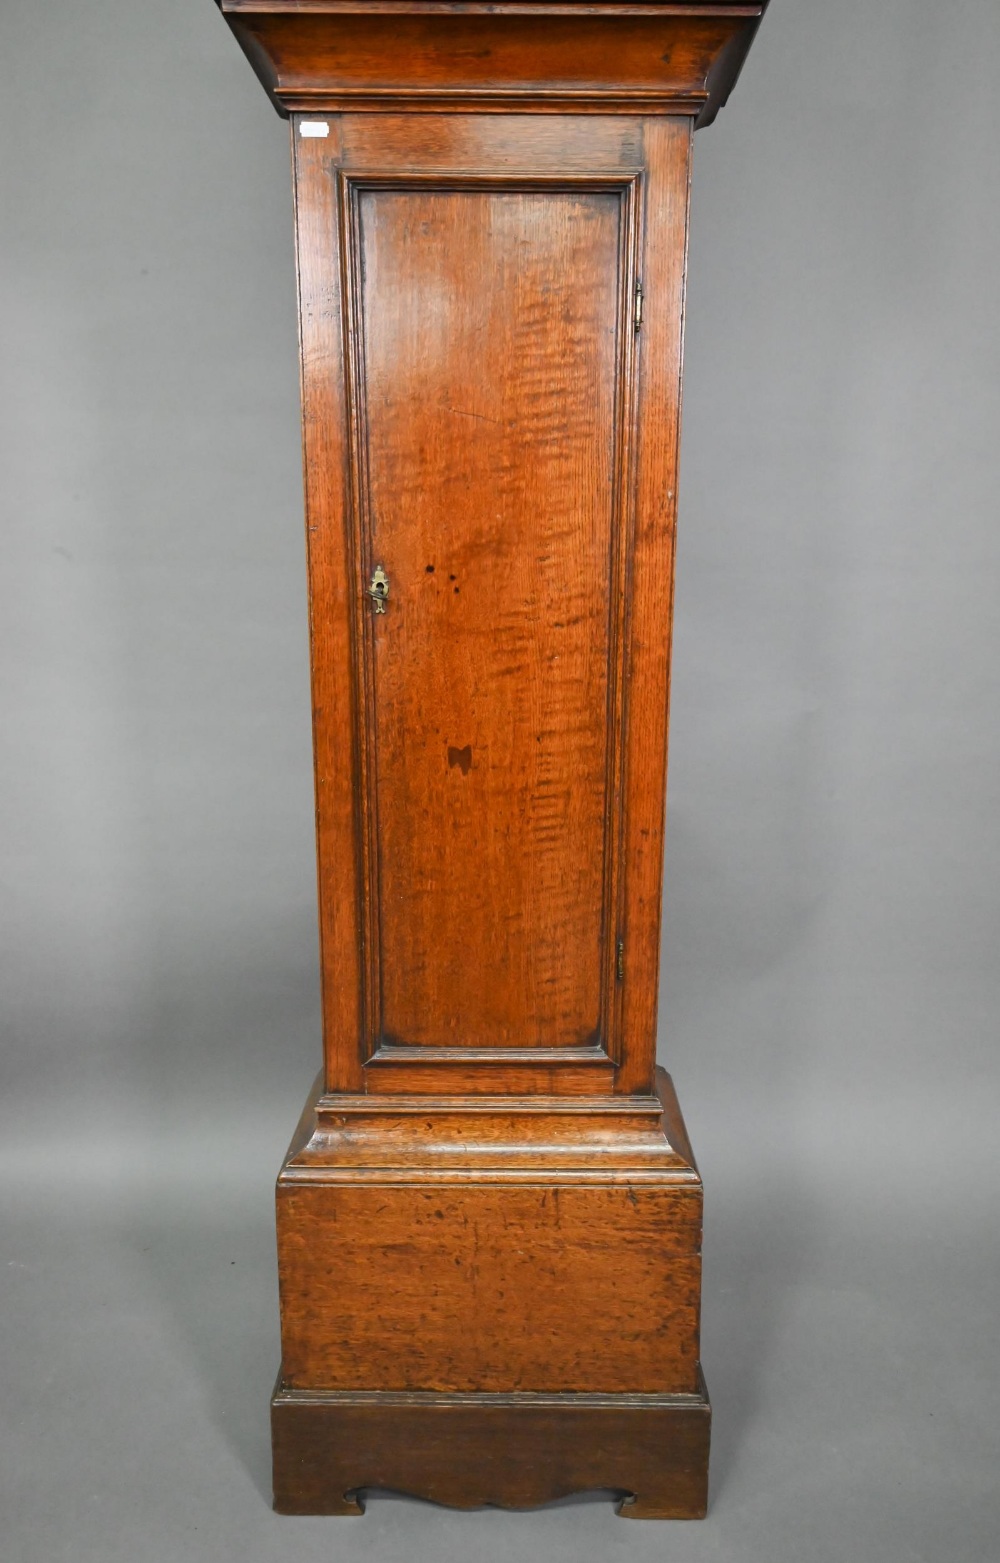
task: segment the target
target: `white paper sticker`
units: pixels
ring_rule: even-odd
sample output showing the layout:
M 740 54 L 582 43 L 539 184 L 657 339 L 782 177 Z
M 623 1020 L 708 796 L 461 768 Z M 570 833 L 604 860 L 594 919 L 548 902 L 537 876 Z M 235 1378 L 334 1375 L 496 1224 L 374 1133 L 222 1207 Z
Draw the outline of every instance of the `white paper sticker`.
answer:
M 305 138 L 309 137 L 324 138 L 329 135 L 329 124 L 324 121 L 302 121 L 299 126 L 300 136 Z

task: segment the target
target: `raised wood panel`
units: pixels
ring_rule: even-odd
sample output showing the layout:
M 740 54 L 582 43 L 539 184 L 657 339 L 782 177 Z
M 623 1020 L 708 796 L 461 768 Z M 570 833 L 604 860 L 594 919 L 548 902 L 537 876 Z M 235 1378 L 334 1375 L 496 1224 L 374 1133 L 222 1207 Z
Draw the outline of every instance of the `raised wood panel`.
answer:
M 365 759 L 372 1043 L 484 1049 L 597 1046 L 608 1038 L 607 952 L 614 935 L 615 777 L 619 761 L 618 671 L 623 467 L 621 403 L 630 360 L 627 301 L 635 228 L 633 187 L 490 184 L 440 188 L 434 181 L 347 185 L 355 332 L 356 476 L 360 569 L 388 575 L 388 601 L 365 606 L 360 629 L 365 656 Z

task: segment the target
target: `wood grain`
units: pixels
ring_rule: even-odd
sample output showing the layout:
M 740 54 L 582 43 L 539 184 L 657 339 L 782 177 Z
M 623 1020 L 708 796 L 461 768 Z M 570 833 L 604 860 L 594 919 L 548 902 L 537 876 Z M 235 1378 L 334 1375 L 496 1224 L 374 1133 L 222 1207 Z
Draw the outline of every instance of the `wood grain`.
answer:
M 366 1387 L 381 1389 L 625 1391 L 693 1391 L 698 1369 L 701 1191 L 692 1187 L 477 1185 L 470 1181 L 458 1187 L 413 1184 L 309 1185 L 283 1189 L 279 1214 L 283 1375 L 286 1385 L 320 1388 L 356 1388 L 360 1362 Z
M 711 1410 L 702 1379 L 693 1395 L 661 1396 L 442 1395 L 300 1392 L 278 1386 L 272 1402 L 275 1508 L 284 1514 L 363 1514 L 366 1490 L 388 1488 L 467 1510 L 487 1504 L 524 1509 L 589 1490 L 609 1490 L 619 1495 L 618 1514 L 628 1518 L 700 1519 L 706 1511 Z
M 220 0 L 221 8 L 278 109 L 293 116 L 325 1066 L 277 1181 L 283 1367 L 273 1405 L 276 1506 L 288 1513 L 360 1513 L 359 1490 L 387 1485 L 446 1503 L 532 1505 L 593 1486 L 614 1489 L 630 1517 L 692 1517 L 706 1510 L 709 1410 L 699 1363 L 702 1189 L 671 1084 L 655 1064 L 678 445 L 691 131 L 712 118 L 735 80 L 767 0 L 551 0 Z
M 621 929 L 625 947 L 622 1029 L 626 1040 L 616 1087 L 623 1092 L 651 1089 L 656 1053 L 670 666 L 672 639 L 685 276 L 686 271 L 691 139 L 690 123 L 681 119 L 647 120 L 644 126 L 646 242 L 642 264 L 644 295 L 643 329 L 640 334 L 639 399 L 636 415 L 635 527 L 628 598 L 626 681 L 628 696 Z
M 555 3 L 543 7 L 487 0 L 435 3 L 424 0 L 319 0 L 309 5 L 276 5 L 273 0 L 218 0 L 224 15 L 279 112 L 335 112 L 403 107 L 455 111 L 616 112 L 687 113 L 709 124 L 731 90 L 765 8 L 766 0 L 694 0 L 688 4 Z
M 326 1045 L 331 1088 L 357 1089 L 369 1060 L 374 1090 L 497 1090 L 496 1050 L 517 1052 L 511 1089 L 606 1090 L 569 1055 L 595 1046 L 618 1066 L 615 1089 L 650 1091 L 654 1055 L 680 365 L 690 130 L 685 118 L 614 126 L 598 139 L 599 172 L 584 171 L 590 121 L 555 121 L 534 153 L 528 121 L 451 119 L 446 136 L 433 120 L 387 118 L 384 127 L 337 121 L 331 142 L 297 139 L 301 277 Z M 407 1062 L 399 1044 L 456 1051 L 451 1083 Z M 364 591 L 376 562 L 390 571 L 387 613 L 373 616 Z M 566 1078 L 526 1055 L 566 1047 Z M 642 332 L 630 328 L 633 289 L 643 280 Z M 344 321 L 352 346 L 347 375 Z
M 370 781 L 380 1007 L 377 1041 L 468 1048 L 588 1046 L 602 1040 L 602 957 L 615 909 L 604 906 L 605 836 L 613 806 L 608 710 L 614 568 L 615 411 L 621 344 L 622 197 L 617 190 L 426 188 L 362 188 L 356 196 L 360 351 L 363 381 L 366 560 L 384 567 L 392 584 L 386 613 L 371 614 L 373 774 Z
M 408 1390 L 693 1393 L 698 1373 L 702 1185 L 690 1157 L 672 1086 L 661 1070 L 653 1100 L 581 1104 L 496 1098 L 473 1113 L 456 1098 L 408 1113 L 405 1101 L 319 1098 L 305 1116 L 279 1179 L 277 1208 L 284 1383 L 290 1388 Z
M 340 266 L 337 262 L 339 223 L 336 180 L 332 172 L 339 137 L 328 140 L 294 139 L 294 161 L 305 509 L 309 599 L 320 950 L 324 1053 L 329 1084 L 338 1089 L 360 1088 L 363 1081 L 364 992 L 362 978 L 362 856 L 357 807 L 360 784 L 356 706 L 354 611 L 358 583 L 349 481 L 347 404 Z

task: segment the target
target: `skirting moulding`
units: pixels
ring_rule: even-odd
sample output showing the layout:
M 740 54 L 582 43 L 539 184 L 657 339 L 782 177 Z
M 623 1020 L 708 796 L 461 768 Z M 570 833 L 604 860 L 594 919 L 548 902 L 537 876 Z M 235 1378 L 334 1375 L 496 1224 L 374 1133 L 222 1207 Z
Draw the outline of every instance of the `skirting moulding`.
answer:
M 726 103 L 767 0 L 595 0 L 218 0 L 229 25 L 293 137 L 315 754 L 324 1066 L 279 1173 L 277 1194 L 282 1360 L 272 1404 L 275 1507 L 288 1514 L 360 1514 L 365 1490 L 389 1488 L 456 1506 L 530 1506 L 590 1488 L 615 1491 L 627 1518 L 694 1518 L 706 1513 L 710 1410 L 699 1354 L 702 1187 L 671 1081 L 655 1061 L 682 331 L 692 134 Z

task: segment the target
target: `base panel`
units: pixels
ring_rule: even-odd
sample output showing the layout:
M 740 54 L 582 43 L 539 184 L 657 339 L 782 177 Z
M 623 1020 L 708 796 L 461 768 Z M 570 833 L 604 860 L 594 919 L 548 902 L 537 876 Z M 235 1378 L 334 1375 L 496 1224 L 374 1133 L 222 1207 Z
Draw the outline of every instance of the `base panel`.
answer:
M 628 1518 L 697 1519 L 706 1513 L 711 1410 L 703 1380 L 699 1374 L 699 1392 L 689 1395 L 517 1395 L 291 1391 L 278 1384 L 272 1402 L 274 1506 L 279 1513 L 303 1515 L 362 1515 L 366 1489 L 389 1489 L 464 1510 L 488 1505 L 521 1510 L 588 1490 L 609 1490 L 620 1495 L 617 1513 Z

